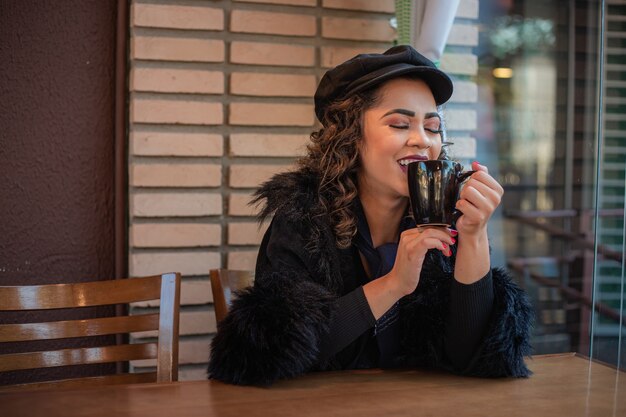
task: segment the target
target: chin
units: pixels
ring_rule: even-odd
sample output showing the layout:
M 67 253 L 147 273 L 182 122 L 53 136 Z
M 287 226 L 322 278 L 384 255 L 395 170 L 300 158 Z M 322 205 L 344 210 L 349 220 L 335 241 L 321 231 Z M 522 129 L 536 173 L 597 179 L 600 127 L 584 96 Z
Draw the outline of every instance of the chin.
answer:
M 405 184 L 404 187 L 396 187 L 394 190 L 399 198 L 409 198 L 409 193 L 408 188 Z

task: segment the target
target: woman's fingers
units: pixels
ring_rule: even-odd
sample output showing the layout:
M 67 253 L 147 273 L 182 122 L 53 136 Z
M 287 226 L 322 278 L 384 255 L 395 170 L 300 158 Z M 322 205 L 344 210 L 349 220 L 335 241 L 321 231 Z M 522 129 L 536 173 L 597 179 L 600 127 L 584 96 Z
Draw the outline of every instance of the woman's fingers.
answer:
M 466 224 L 477 224 L 486 223 L 490 216 L 492 212 L 486 212 L 466 200 L 461 200 L 457 203 L 457 207 L 463 214 L 459 220 L 459 223 L 463 219 L 462 221 Z
M 404 232 L 401 241 L 405 239 L 404 245 L 410 257 L 417 256 L 423 256 L 428 249 L 436 249 L 440 250 L 447 255 L 450 253 L 450 246 L 456 243 L 456 239 L 451 235 L 454 233 L 451 229 L 439 227 L 429 227 L 431 228 L 415 229 L 411 229 L 411 233 Z
M 454 241 L 454 236 L 457 232 L 453 230 L 448 228 L 438 226 L 436 227 L 417 227 L 406 231 L 402 233 L 401 240 L 406 239 L 409 241 L 413 241 L 417 239 L 421 239 L 434 238 L 444 242 L 452 244 Z
M 419 229 L 415 228 L 404 231 L 401 235 L 394 265 L 391 275 L 393 281 L 403 293 L 408 294 L 415 290 L 420 276 L 422 266 L 426 253 L 430 249 L 434 249 L 439 250 L 447 256 L 451 256 L 450 245 L 455 244 L 455 237 L 457 232 L 447 228 L 435 227 Z
M 471 175 L 470 180 L 467 181 L 474 181 L 482 183 L 493 190 L 500 195 L 503 195 L 504 190 L 497 180 L 490 175 L 489 175 L 487 171 L 483 171 L 481 170 Z M 480 166 L 483 168 L 486 170 L 486 167 Z
M 463 234 L 469 234 L 479 232 L 485 228 L 490 217 L 500 204 L 504 191 L 502 187 L 489 173 L 487 167 L 475 162 L 473 162 L 471 167 L 476 171 L 465 184 L 459 195 L 459 199 L 456 204 L 456 208 L 463 213 L 456 223 L 459 232 Z
M 466 185 L 459 197 L 461 201 L 465 200 L 478 208 L 492 214 L 500 203 L 501 199 L 499 195 L 495 191 L 480 183 L 473 183 Z M 457 208 L 461 209 L 457 204 Z

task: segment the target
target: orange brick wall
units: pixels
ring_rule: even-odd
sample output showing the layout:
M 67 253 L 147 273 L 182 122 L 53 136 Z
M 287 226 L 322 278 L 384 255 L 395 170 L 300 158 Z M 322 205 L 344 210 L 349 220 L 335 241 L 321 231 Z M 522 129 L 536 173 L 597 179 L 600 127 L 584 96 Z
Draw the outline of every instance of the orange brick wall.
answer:
M 210 339 L 216 329 L 208 274 L 209 268 L 253 269 L 259 242 L 267 225 L 258 225 L 247 202 L 256 187 L 277 172 L 288 169 L 302 152 L 315 123 L 312 100 L 317 82 L 325 70 L 360 52 L 383 51 L 391 45 L 396 34 L 388 22 L 394 13 L 394 0 L 151 0 L 133 0 L 131 13 L 130 66 L 129 187 L 129 271 L 135 276 L 174 271 L 183 273 L 181 321 L 180 379 L 204 379 Z M 471 50 L 477 43 L 478 0 L 463 0 L 442 61 L 442 68 L 457 76 L 456 91 L 446 113 L 448 127 L 455 140 L 457 157 L 472 157 L 475 147 L 471 134 L 476 127 L 476 84 L 468 79 L 477 72 L 477 61 Z M 154 362 L 140 362 L 134 366 L 151 366 Z M 143 303 L 133 308 L 152 308 Z

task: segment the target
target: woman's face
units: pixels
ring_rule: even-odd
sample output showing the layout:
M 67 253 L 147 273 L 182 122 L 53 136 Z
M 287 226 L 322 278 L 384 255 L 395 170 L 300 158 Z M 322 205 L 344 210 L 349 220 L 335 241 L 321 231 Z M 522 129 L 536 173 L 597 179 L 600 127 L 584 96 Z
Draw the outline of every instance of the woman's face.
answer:
M 378 104 L 363 113 L 363 139 L 359 146 L 361 164 L 358 174 L 360 192 L 369 191 L 378 196 L 388 196 L 393 198 L 408 197 L 407 174 L 407 166 L 411 161 L 420 160 L 437 159 L 441 151 L 441 122 L 433 96 L 427 84 L 417 79 L 398 78 L 387 82 L 381 86 L 378 92 Z

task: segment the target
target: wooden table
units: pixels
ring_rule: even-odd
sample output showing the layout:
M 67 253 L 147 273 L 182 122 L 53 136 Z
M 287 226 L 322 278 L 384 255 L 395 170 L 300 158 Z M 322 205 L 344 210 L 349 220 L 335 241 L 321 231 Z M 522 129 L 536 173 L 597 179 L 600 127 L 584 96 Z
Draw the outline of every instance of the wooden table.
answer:
M 380 370 L 315 373 L 294 380 L 277 383 L 270 388 L 240 387 L 212 381 L 201 381 L 160 384 L 139 384 L 68 390 L 36 391 L 0 394 L 0 417 L 23 416 L 103 416 L 110 417 L 133 416 L 169 417 L 204 416 L 234 416 L 238 417 L 261 416 L 358 416 L 395 416 L 533 416 L 600 416 L 604 417 L 626 416 L 626 373 L 573 354 L 535 356 L 528 362 L 535 375 L 527 379 L 483 379 L 460 377 L 442 373 L 415 370 L 385 371 Z

